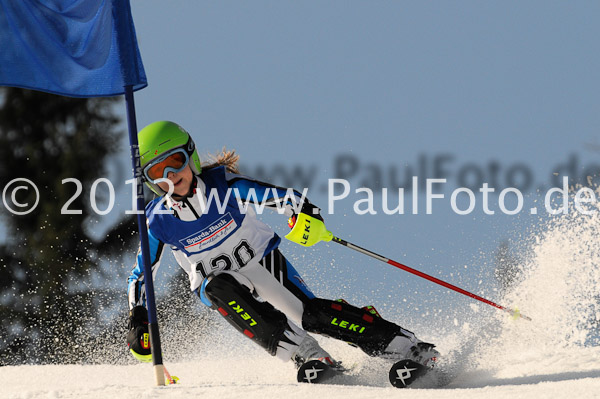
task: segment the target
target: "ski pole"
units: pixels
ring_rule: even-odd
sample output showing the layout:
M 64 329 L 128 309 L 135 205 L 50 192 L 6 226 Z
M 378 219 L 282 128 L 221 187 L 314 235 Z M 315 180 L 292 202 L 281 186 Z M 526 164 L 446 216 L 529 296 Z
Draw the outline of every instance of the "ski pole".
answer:
M 515 319 L 519 317 L 529 321 L 533 320 L 532 319 L 522 314 L 516 309 L 510 309 L 495 303 L 489 300 L 458 287 L 417 270 L 368 250 L 344 240 L 337 237 L 333 236 L 332 241 L 381 261 L 398 268 L 413 274 L 460 293 L 475 299 L 511 314 Z

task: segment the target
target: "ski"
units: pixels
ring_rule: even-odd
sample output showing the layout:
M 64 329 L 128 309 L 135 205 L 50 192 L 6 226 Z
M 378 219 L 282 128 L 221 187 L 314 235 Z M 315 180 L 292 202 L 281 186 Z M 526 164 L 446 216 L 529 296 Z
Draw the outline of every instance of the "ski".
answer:
M 321 361 L 317 360 L 310 360 L 300 366 L 297 372 L 297 381 L 303 383 L 309 383 L 313 384 L 317 383 L 321 383 L 330 379 L 334 376 L 343 372 L 341 370 L 337 370 L 333 368 Z
M 429 367 L 423 365 L 411 359 L 405 359 L 395 362 L 389 369 L 388 376 L 390 384 L 397 388 L 407 388 L 410 386 L 418 388 L 431 387 L 438 387 L 446 385 L 450 382 L 451 377 L 437 368 Z M 297 380 L 299 383 L 322 384 L 330 384 L 333 377 L 344 374 L 348 370 L 342 367 L 338 368 L 330 366 L 319 360 L 310 360 L 299 367 L 297 371 Z M 344 385 L 344 379 L 335 382 Z M 411 385 L 417 381 L 417 384 Z
M 404 359 L 393 364 L 389 371 L 389 380 L 392 385 L 397 388 L 405 388 L 412 384 L 416 380 L 426 374 L 430 369 L 410 359 Z

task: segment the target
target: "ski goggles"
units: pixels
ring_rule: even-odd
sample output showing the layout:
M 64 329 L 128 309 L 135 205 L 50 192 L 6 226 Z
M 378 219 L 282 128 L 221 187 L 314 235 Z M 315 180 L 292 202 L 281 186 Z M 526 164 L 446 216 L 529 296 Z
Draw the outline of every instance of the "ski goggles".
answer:
M 156 184 L 156 181 L 160 179 L 166 178 L 169 172 L 177 173 L 184 169 L 189 164 L 189 157 L 186 151 L 181 148 L 170 151 L 158 158 L 154 160 L 144 167 L 143 172 L 146 179 L 150 182 Z

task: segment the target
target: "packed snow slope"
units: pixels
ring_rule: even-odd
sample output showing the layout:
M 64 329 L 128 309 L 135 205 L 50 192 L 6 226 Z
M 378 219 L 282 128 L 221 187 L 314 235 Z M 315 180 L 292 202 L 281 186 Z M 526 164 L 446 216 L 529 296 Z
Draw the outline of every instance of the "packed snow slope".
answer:
M 435 336 L 426 338 L 437 344 L 444 357 L 440 367 L 455 377 L 444 387 L 399 390 L 390 386 L 387 380 L 387 362 L 369 358 L 357 349 L 324 337 L 317 338 L 327 350 L 352 370 L 346 375 L 338 377 L 328 385 L 308 385 L 296 383 L 294 366 L 270 357 L 246 339 L 242 339 L 216 315 L 212 328 L 205 331 L 185 331 L 177 340 L 167 339 L 190 352 L 189 356 L 177 356 L 165 349 L 165 363 L 170 372 L 180 378 L 180 385 L 155 388 L 151 366 L 147 364 L 111 365 L 31 365 L 0 367 L 0 398 L 235 398 L 252 399 L 281 398 L 487 398 L 600 398 L 600 334 L 598 330 L 600 317 L 600 217 L 574 214 L 550 220 L 543 228 L 528 236 L 514 282 L 494 300 L 509 306 L 518 304 L 522 312 L 532 318 L 532 323 L 522 319 L 515 320 L 509 315 L 487 306 L 472 304 L 467 319 L 457 313 L 454 325 L 436 328 Z M 190 350 L 184 343 L 195 338 L 203 333 L 203 347 Z M 214 323 L 223 323 L 222 328 L 214 328 Z
M 146 365 L 126 366 L 112 366 L 106 365 L 84 366 L 70 365 L 5 367 L 0 372 L 3 398 L 219 398 L 261 399 L 272 398 L 306 399 L 311 398 L 430 398 L 434 399 L 457 398 L 487 398 L 593 398 L 600 397 L 600 366 L 598 362 L 600 351 L 594 350 L 564 350 L 556 351 L 548 356 L 534 349 L 514 358 L 519 358 L 518 363 L 490 365 L 466 373 L 443 389 L 396 389 L 386 384 L 385 375 L 371 379 L 361 376 L 351 376 L 335 381 L 341 385 L 308 385 L 295 383 L 295 369 L 290 365 L 282 366 L 278 360 L 264 357 L 255 360 L 244 357 L 216 358 L 201 358 L 191 362 L 169 364 L 170 371 L 178 375 L 182 382 L 176 386 L 155 387 L 150 367 Z

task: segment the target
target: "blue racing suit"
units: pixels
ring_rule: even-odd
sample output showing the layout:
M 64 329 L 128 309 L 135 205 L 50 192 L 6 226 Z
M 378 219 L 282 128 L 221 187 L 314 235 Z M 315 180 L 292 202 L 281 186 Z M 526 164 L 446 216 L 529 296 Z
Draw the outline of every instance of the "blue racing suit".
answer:
M 191 290 L 202 295 L 202 283 L 209 274 L 222 270 L 237 271 L 249 280 L 251 287 L 260 297 L 274 305 L 295 321 L 300 322 L 302 317 L 303 303 L 314 297 L 298 273 L 277 249 L 281 239 L 272 229 L 256 218 L 256 209 L 277 208 L 289 215 L 293 206 L 300 205 L 304 199 L 298 191 L 278 187 L 237 174 L 229 173 L 222 166 L 202 171 L 195 179 L 190 195 L 178 201 L 169 196 L 154 199 L 146 207 L 151 264 L 153 276 L 159 267 L 165 246 L 169 246 L 179 264 L 189 276 Z M 138 253 L 136 263 L 128 279 L 128 296 L 130 308 L 145 304 L 144 279 L 140 253 Z

